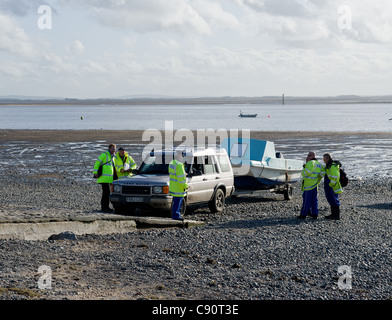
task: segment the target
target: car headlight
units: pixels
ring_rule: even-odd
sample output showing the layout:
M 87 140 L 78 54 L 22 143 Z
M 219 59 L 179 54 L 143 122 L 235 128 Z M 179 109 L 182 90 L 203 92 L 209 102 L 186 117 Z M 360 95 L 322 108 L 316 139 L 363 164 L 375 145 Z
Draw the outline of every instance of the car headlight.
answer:
M 153 193 L 157 193 L 158 194 L 162 193 L 163 189 L 163 188 L 159 186 L 155 186 L 154 188 L 153 186 Z
M 116 193 L 121 193 L 122 189 L 120 185 L 114 185 L 114 187 L 113 191 Z
M 167 186 L 157 186 L 153 187 L 153 193 L 158 194 L 165 194 L 169 193 L 169 187 Z

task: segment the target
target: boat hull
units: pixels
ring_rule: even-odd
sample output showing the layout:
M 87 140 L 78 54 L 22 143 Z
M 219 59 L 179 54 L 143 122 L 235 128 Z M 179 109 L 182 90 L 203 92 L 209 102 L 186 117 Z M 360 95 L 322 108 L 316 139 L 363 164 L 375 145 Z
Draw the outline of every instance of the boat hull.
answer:
M 301 170 L 284 170 L 278 169 L 260 168 L 250 167 L 248 174 L 243 174 L 239 175 L 235 173 L 235 168 L 233 168 L 234 174 L 234 180 L 235 188 L 241 190 L 263 190 L 274 189 L 280 186 L 291 184 L 298 182 L 301 178 Z
M 239 117 L 246 118 L 253 118 L 257 117 L 257 114 L 240 114 Z
M 291 159 L 284 159 L 280 153 L 276 154 L 274 143 L 270 141 L 240 138 L 228 138 L 223 141 L 222 145 L 228 152 L 232 166 L 234 175 L 234 182 L 236 190 L 262 190 L 275 189 L 296 183 L 301 179 L 301 174 L 303 167 L 303 161 Z

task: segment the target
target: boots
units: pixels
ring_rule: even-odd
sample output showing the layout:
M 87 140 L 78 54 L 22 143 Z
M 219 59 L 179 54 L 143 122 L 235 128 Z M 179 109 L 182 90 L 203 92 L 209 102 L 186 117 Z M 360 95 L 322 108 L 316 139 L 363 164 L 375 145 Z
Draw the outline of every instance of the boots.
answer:
M 325 216 L 325 219 L 332 219 L 334 216 L 334 207 L 331 206 L 331 214 L 327 216 Z
M 340 206 L 331 206 L 331 214 L 325 217 L 326 219 L 335 220 L 340 220 Z
M 340 206 L 336 206 L 335 209 L 335 215 L 334 220 L 340 220 Z

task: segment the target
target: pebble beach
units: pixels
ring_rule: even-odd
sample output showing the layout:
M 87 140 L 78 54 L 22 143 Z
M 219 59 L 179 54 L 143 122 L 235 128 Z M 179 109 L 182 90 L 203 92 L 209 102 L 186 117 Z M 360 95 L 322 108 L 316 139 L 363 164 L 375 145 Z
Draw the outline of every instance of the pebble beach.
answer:
M 186 229 L 176 228 L 144 229 L 122 234 L 99 235 L 93 234 L 78 236 L 73 240 L 54 240 L 36 241 L 0 239 L 0 299 L 9 300 L 44 299 L 51 300 L 94 300 L 99 299 L 142 300 L 388 300 L 392 298 L 392 217 L 391 184 L 389 172 L 362 175 L 361 162 L 347 163 L 349 170 L 350 182 L 341 196 L 341 221 L 330 221 L 323 218 L 330 213 L 321 182 L 319 189 L 319 219 L 296 220 L 302 203 L 300 185 L 294 185 L 294 198 L 289 201 L 283 200 L 283 195 L 267 192 L 227 198 L 225 212 L 212 215 L 206 207 L 196 208 L 188 212 L 185 218 L 205 222 L 205 225 Z M 0 145 L 2 149 L 2 182 L 0 186 L 0 222 L 85 215 L 99 214 L 101 189 L 92 178 L 92 168 L 95 160 L 110 142 L 125 146 L 139 165 L 143 143 L 140 131 L 76 131 L 0 130 Z M 253 137 L 285 143 L 286 152 L 306 155 L 310 148 L 322 152 L 331 152 L 334 140 L 339 151 L 369 141 L 380 141 L 382 146 L 389 145 L 391 134 L 373 133 L 356 133 L 353 141 L 353 133 L 314 133 L 311 147 L 303 141 L 308 133 L 260 133 L 254 133 Z M 52 272 L 51 289 L 41 289 L 37 286 L 40 276 L 38 269 L 41 265 L 49 266 Z M 379 160 L 385 153 L 386 147 L 373 157 Z M 350 277 L 348 281 L 339 270 L 343 268 Z M 325 138 L 331 142 L 325 151 Z

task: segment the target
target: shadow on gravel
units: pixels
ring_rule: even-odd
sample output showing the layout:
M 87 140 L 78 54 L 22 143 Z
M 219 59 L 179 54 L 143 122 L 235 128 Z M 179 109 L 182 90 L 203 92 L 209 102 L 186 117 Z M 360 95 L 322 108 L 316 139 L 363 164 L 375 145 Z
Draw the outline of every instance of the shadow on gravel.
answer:
M 213 226 L 214 229 L 249 229 L 265 227 L 278 226 L 284 226 L 299 225 L 305 223 L 314 223 L 318 220 L 306 219 L 305 221 L 299 220 L 294 216 L 293 217 L 281 218 L 269 218 L 253 220 L 238 220 L 221 223 L 218 223 Z
M 376 204 L 364 205 L 357 206 L 359 207 L 371 209 L 382 210 L 380 209 L 387 210 L 392 210 L 392 203 L 380 203 Z
M 229 204 L 243 204 L 260 203 L 264 203 L 280 201 L 282 200 L 283 202 L 283 197 L 282 199 L 266 198 L 258 196 L 240 196 L 236 197 L 231 197 L 227 199 L 226 198 L 226 203 Z

